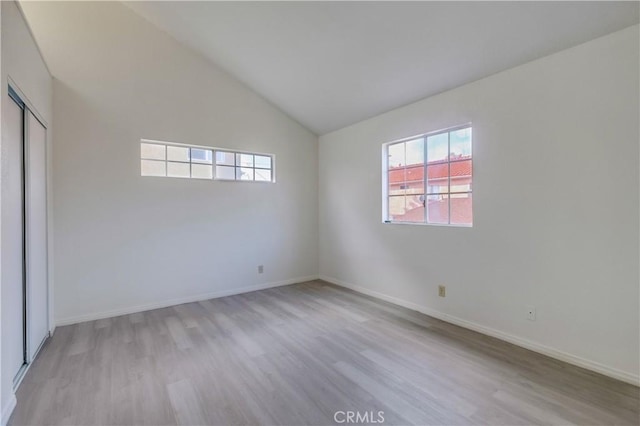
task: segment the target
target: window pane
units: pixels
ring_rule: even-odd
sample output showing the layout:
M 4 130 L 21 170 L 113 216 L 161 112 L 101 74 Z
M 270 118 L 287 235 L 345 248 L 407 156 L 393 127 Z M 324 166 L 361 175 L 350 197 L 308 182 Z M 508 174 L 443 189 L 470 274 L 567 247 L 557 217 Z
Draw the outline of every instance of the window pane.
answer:
M 389 170 L 388 175 L 389 195 L 397 195 L 404 194 L 404 190 L 403 186 L 405 182 L 405 175 L 406 171 L 404 167 L 398 168 Z
M 191 177 L 201 179 L 213 179 L 213 174 L 212 165 L 202 164 L 191 164 Z
M 423 164 L 405 167 L 400 167 L 389 170 L 388 177 L 389 191 L 389 195 L 414 194 L 424 194 L 424 168 Z
M 398 217 L 402 217 L 405 212 L 405 196 L 389 196 L 388 200 L 389 220 L 396 221 Z
M 465 192 L 471 190 L 472 180 L 472 160 L 463 160 L 463 161 L 450 162 L 451 183 L 450 181 L 451 188 L 451 192 Z
M 388 146 L 388 165 L 389 169 L 398 167 L 406 165 L 405 156 L 405 143 L 396 143 Z
M 427 222 L 435 224 L 448 224 L 449 214 L 448 195 L 431 195 L 427 197 Z
M 406 163 L 409 167 L 411 165 L 424 164 L 424 139 L 422 138 L 406 142 L 405 149 Z
M 411 166 L 406 167 L 405 171 L 404 178 L 407 181 L 417 182 L 418 181 L 422 182 L 422 186 L 424 186 L 424 164 L 417 165 Z
M 451 194 L 451 224 L 466 225 L 471 225 L 473 216 L 472 213 L 472 196 L 471 192 L 466 194 Z
M 234 161 L 235 156 L 234 153 L 229 152 L 217 151 L 216 152 L 216 164 L 223 165 L 234 166 L 235 164 L 235 159 Z
M 167 160 L 172 161 L 189 162 L 189 148 L 172 146 L 167 146 Z
M 469 192 L 472 190 L 471 184 L 463 184 L 457 185 L 452 182 L 450 189 L 452 194 L 456 193 L 460 193 Z
M 141 158 L 146 159 L 165 160 L 166 156 L 165 145 L 144 143 L 141 143 Z
M 433 194 L 434 193 L 447 193 L 449 190 L 449 165 L 447 162 L 441 163 L 429 164 L 427 167 L 428 178 L 427 181 L 427 193 Z
M 255 167 L 257 168 L 270 169 L 271 167 L 271 157 L 267 156 L 262 156 L 256 155 L 255 158 Z
M 255 169 L 255 180 L 258 181 L 272 181 L 272 177 L 271 170 L 269 170 Z
M 229 180 L 235 180 L 235 169 L 234 167 L 224 166 L 216 166 L 216 179 Z
M 240 167 L 236 168 L 236 179 L 239 180 L 247 180 L 251 181 L 254 180 L 254 169 L 250 168 L 238 168 Z
M 236 165 L 239 166 L 249 167 L 253 167 L 254 165 L 253 155 L 249 154 L 242 154 L 238 153 L 237 155 L 236 153 Z
M 405 203 L 405 207 L 406 211 L 402 218 L 402 221 L 409 222 L 413 222 L 424 223 L 425 218 L 424 215 L 424 195 L 412 195 L 406 197 Z
M 444 133 L 436 135 L 427 137 L 427 159 L 428 163 L 439 162 L 447 159 L 448 155 L 448 133 Z
M 394 184 L 390 184 L 388 191 L 388 195 L 390 196 L 405 195 L 406 192 L 404 186 L 404 182 Z
M 458 158 L 471 157 L 472 153 L 472 128 L 466 128 L 464 129 L 457 130 L 450 133 L 450 151 L 451 159 L 453 160 Z
M 171 177 L 190 178 L 190 163 L 167 162 L 167 176 Z
M 142 159 L 141 162 L 141 176 L 166 176 L 166 164 L 164 161 L 146 160 Z
M 191 161 L 195 163 L 202 163 L 211 164 L 213 155 L 212 150 L 205 149 L 191 148 Z
M 405 222 L 424 223 L 424 195 L 414 195 L 412 196 L 393 196 L 389 197 L 389 220 L 397 222 Z
M 420 180 L 421 181 L 408 181 L 404 182 L 401 186 L 405 191 L 406 195 L 420 195 L 424 194 L 424 181 Z

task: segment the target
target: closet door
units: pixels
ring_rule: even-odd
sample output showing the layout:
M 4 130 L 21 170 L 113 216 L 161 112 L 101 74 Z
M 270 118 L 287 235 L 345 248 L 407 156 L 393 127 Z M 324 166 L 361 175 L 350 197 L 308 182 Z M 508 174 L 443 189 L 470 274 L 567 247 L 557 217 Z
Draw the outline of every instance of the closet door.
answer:
M 27 116 L 26 125 L 27 129 L 26 148 L 26 230 L 27 323 L 28 331 L 28 363 L 33 360 L 42 343 L 48 334 L 48 299 L 47 270 L 47 208 L 46 173 L 46 129 L 30 111 L 26 111 Z
M 3 112 L 3 116 L 2 166 L 2 240 L 1 258 L 2 262 L 2 311 L 3 356 L 8 357 L 2 361 L 7 363 L 9 370 L 4 372 L 11 374 L 10 378 L 16 380 L 18 375 L 26 361 L 25 352 L 26 347 L 24 282 L 23 199 L 23 108 L 10 98 L 4 104 L 7 110 Z

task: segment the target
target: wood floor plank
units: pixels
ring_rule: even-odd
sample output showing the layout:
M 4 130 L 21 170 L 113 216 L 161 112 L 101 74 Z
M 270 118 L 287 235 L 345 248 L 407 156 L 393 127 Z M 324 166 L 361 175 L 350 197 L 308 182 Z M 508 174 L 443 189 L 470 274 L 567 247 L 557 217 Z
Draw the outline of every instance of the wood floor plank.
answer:
M 202 406 L 200 402 L 200 398 L 193 388 L 188 380 L 181 380 L 181 381 L 167 385 L 168 394 L 179 425 L 199 425 L 208 424 Z
M 304 283 L 62 327 L 47 342 L 17 391 L 18 404 L 8 424 L 12 425 L 320 425 L 335 424 L 334 413 L 358 412 L 372 416 L 383 410 L 384 424 L 501 425 L 561 424 L 598 425 L 640 425 L 640 389 L 635 387 L 398 306 L 319 281 Z

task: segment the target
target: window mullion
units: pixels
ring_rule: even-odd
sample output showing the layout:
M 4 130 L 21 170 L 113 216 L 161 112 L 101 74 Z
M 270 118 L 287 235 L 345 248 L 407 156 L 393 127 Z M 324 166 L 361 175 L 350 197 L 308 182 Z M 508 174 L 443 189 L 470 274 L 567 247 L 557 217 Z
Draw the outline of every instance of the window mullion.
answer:
M 424 162 L 423 167 L 424 194 L 424 224 L 428 223 L 428 203 L 427 199 L 428 187 L 428 157 L 427 140 L 426 136 L 423 140 L 423 158 Z
M 448 178 L 448 186 L 447 190 L 448 198 L 448 224 L 451 224 L 451 160 L 451 149 L 450 145 L 451 139 L 451 132 L 446 133 L 448 137 L 447 152 L 447 156 Z
M 390 145 L 387 145 L 385 149 L 386 161 L 386 169 L 385 173 L 386 173 L 387 186 L 386 191 L 387 203 L 386 220 L 391 222 L 390 205 L 390 201 L 391 193 L 390 195 L 391 183 L 390 173 L 389 154 L 389 149 Z
M 217 180 L 217 150 L 212 150 L 212 178 L 213 180 Z

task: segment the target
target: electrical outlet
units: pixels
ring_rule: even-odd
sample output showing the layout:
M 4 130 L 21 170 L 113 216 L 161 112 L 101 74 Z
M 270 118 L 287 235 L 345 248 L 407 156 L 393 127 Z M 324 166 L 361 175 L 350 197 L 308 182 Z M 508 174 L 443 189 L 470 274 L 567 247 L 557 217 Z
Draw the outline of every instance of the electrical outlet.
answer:
M 441 285 L 439 286 L 438 287 L 438 293 L 439 297 L 446 297 L 446 287 L 442 285 Z
M 532 306 L 528 306 L 527 309 L 527 319 L 531 321 L 535 321 L 536 319 L 536 308 Z
M 263 265 L 259 265 L 258 268 L 258 273 L 261 274 L 264 272 L 264 267 Z

